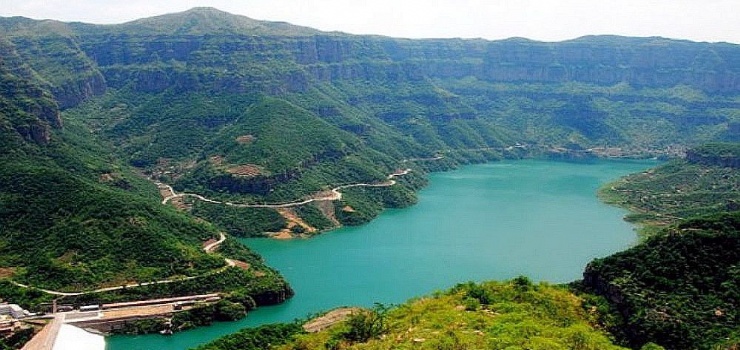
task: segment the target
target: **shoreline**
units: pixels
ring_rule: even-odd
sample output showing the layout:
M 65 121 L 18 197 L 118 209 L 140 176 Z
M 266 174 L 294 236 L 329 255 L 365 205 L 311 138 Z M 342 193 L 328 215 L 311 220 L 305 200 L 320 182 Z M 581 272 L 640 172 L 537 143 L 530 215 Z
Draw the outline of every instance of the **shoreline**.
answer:
M 558 160 L 537 158 L 533 158 L 532 160 L 539 160 L 550 161 L 558 163 L 563 163 L 562 160 Z M 251 327 L 253 322 L 249 321 L 250 322 L 245 322 L 243 326 L 241 327 Z M 614 159 L 602 159 L 605 161 L 614 161 Z M 247 317 L 253 317 L 258 316 L 256 317 L 260 318 L 259 315 L 251 315 Z M 646 165 L 646 168 L 652 166 L 650 165 Z M 596 198 L 594 198 L 594 200 L 599 200 Z M 606 179 L 605 183 L 609 181 L 607 180 Z M 155 338 L 150 338 L 152 339 L 156 339 L 156 335 Z M 617 160 L 617 162 L 621 163 L 621 162 Z M 493 162 L 494 164 L 498 162 Z M 496 278 L 495 276 L 491 278 Z M 517 160 L 513 160 L 511 161 L 515 161 Z M 627 163 L 631 163 L 631 160 L 630 162 Z M 258 319 L 253 319 L 256 320 Z

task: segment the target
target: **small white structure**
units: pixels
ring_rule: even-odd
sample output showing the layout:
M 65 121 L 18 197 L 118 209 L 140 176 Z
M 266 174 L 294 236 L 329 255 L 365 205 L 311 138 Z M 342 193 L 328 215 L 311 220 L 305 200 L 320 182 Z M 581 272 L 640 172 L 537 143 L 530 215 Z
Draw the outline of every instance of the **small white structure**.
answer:
M 62 324 L 53 346 L 52 350 L 105 350 L 105 338 L 101 335 L 90 333 L 77 327 L 67 324 Z
M 100 310 L 100 305 L 85 305 L 80 307 L 80 311 L 82 312 L 87 311 L 96 311 Z
M 26 310 L 22 309 L 18 304 L 12 304 L 4 303 L 0 305 L 0 315 L 8 315 L 15 319 L 19 319 L 30 316 L 30 313 Z

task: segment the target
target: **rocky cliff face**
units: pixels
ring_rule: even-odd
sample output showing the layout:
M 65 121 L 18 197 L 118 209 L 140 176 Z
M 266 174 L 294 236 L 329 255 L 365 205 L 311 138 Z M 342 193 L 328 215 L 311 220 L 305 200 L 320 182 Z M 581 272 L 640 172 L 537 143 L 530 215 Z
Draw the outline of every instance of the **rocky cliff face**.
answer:
M 294 296 L 295 292 L 293 290 L 288 284 L 284 284 L 281 288 L 275 288 L 254 294 L 250 295 L 254 300 L 257 306 L 266 306 L 278 304 L 283 302 Z
M 0 32 L 6 39 L 26 67 L 35 72 L 38 77 L 42 77 L 47 88 L 52 93 L 60 108 L 64 109 L 73 107 L 86 100 L 104 93 L 106 89 L 106 84 L 103 75 L 99 72 L 95 63 L 80 49 L 78 40 L 67 24 L 54 21 L 36 21 L 18 17 L 0 20 Z
M 108 84 L 113 87 L 132 86 L 137 90 L 155 92 L 174 87 L 182 90 L 198 88 L 231 92 L 260 90 L 273 93 L 304 91 L 318 81 L 381 81 L 394 83 L 427 79 L 453 79 L 472 78 L 493 82 L 561 83 L 576 82 L 604 85 L 624 83 L 637 87 L 668 87 L 686 85 L 708 92 L 740 93 L 740 58 L 738 45 L 698 43 L 657 38 L 589 37 L 558 43 L 547 43 L 518 39 L 496 41 L 451 39 L 447 40 L 413 40 L 325 33 L 294 26 L 257 21 L 209 9 L 195 9 L 184 13 L 148 19 L 115 26 L 74 24 L 13 18 L 0 20 L 0 31 L 6 32 L 26 61 L 51 83 L 52 90 L 61 108 L 71 107 L 89 98 L 104 93 Z
M 0 119 L 7 123 L 25 140 L 41 145 L 49 144 L 51 137 L 51 128 L 62 128 L 62 121 L 57 104 L 53 99 L 46 86 L 35 77 L 32 71 L 24 62 L 18 54 L 12 44 L 4 40 L 0 40 Z
M 493 82 L 561 83 L 570 82 L 610 85 L 624 82 L 636 87 L 669 87 L 685 85 L 709 92 L 734 93 L 740 91 L 740 61 L 736 53 L 740 47 L 728 44 L 693 43 L 656 38 L 637 39 L 613 37 L 594 37 L 559 43 L 543 43 L 524 40 L 489 41 L 475 40 L 426 40 L 414 41 L 375 37 L 324 35 L 293 37 L 256 37 L 247 35 L 150 37 L 121 35 L 117 37 L 83 36 L 82 48 L 103 70 L 109 83 L 117 87 L 136 81 L 137 87 L 149 91 L 158 91 L 168 87 L 193 87 L 193 83 L 234 92 L 261 87 L 268 90 L 303 91 L 313 82 L 350 80 L 400 82 L 428 79 L 460 79 L 468 77 Z M 195 74 L 195 69 L 204 67 L 214 69 L 207 74 Z M 151 67 L 127 72 L 126 67 L 138 67 L 143 64 Z M 167 62 L 183 62 L 180 66 L 172 66 Z
M 728 167 L 738 169 L 740 168 L 740 146 L 737 144 L 710 144 L 694 149 L 687 150 L 685 159 L 691 163 L 711 166 Z
M 52 92 L 59 105 L 60 108 L 64 109 L 74 107 L 87 100 L 96 96 L 99 96 L 105 93 L 107 86 L 103 75 L 96 70 L 91 72 L 82 72 L 82 77 L 65 82 L 61 85 L 52 87 Z M 78 72 L 74 74 L 80 74 Z

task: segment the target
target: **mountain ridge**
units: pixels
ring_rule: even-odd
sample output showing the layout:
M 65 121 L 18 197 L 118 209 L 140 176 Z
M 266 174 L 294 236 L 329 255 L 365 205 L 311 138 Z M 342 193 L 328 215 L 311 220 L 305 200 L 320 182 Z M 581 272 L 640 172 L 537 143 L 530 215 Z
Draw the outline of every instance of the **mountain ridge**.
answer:
M 9 150 L 30 149 L 47 157 L 26 159 L 36 161 L 77 177 L 74 183 L 106 188 L 100 198 L 110 195 L 107 187 L 131 187 L 156 204 L 154 186 L 133 178 L 132 166 L 153 180 L 173 185 L 180 192 L 197 193 L 223 202 L 274 203 L 305 199 L 347 183 L 379 183 L 390 173 L 410 167 L 415 170 L 395 186 L 383 189 L 355 189 L 322 211 L 346 224 L 365 223 L 385 207 L 410 205 L 426 171 L 504 158 L 535 157 L 572 158 L 609 155 L 645 157 L 676 154 L 686 147 L 709 140 L 740 140 L 740 46 L 698 43 L 651 38 L 593 37 L 555 44 L 518 39 L 500 41 L 451 39 L 417 40 L 320 32 L 286 24 L 258 21 L 212 9 L 199 9 L 114 25 L 97 25 L 0 17 L 4 63 L 21 62 L 25 74 L 9 74 L 39 88 L 38 92 L 14 96 L 16 88 L 5 87 L 2 96 L 15 104 L 6 112 L 7 125 L 19 125 L 29 120 L 45 128 L 35 133 L 8 127 Z M 47 129 L 42 119 L 25 119 L 22 106 L 29 101 L 51 108 L 71 130 Z M 192 246 L 219 227 L 194 229 L 186 249 L 205 262 L 216 263 Z M 49 261 L 73 270 L 79 267 L 62 258 L 66 252 L 54 251 Z M 48 140 L 55 146 L 45 153 L 23 140 Z M 194 223 L 167 211 L 180 222 L 187 227 Z M 165 215 L 165 209 L 152 207 L 153 216 Z M 31 187 L 23 195 L 34 196 L 37 188 Z M 8 201 L 9 210 L 24 209 Z M 414 162 L 409 159 L 436 159 L 432 162 Z M 318 217 L 318 208 L 304 211 Z
M 732 140 L 740 138 L 739 102 L 734 98 L 740 89 L 740 46 L 696 43 L 658 38 L 595 36 L 552 44 L 517 38 L 500 41 L 452 39 L 417 40 L 297 30 L 303 28 L 260 21 L 209 8 L 196 9 L 114 25 L 67 24 L 73 35 L 57 35 L 40 24 L 39 36 L 24 30 L 10 36 L 19 55 L 49 84 L 61 108 L 98 131 L 99 136 L 119 149 L 118 156 L 150 174 L 170 174 L 160 180 L 178 189 L 228 201 L 290 202 L 348 182 L 373 182 L 394 171 L 404 159 L 433 158 L 444 152 L 445 161 L 420 166 L 445 168 L 466 162 L 525 156 L 579 157 L 583 154 L 649 156 L 677 154 L 686 147 L 709 140 Z M 302 143 L 279 142 L 280 130 L 298 122 L 308 131 L 302 139 L 313 151 L 300 148 Z M 260 118 L 247 112 L 254 105 L 272 99 L 271 108 L 262 108 L 268 124 L 258 130 L 251 127 Z M 347 146 L 329 150 L 319 144 L 330 140 L 332 135 L 340 135 Z M 275 112 L 283 102 L 297 107 L 297 119 Z M 303 160 L 291 159 L 290 165 L 273 170 L 265 162 L 281 163 L 299 152 Z M 250 177 L 229 173 L 230 169 L 260 169 L 265 170 Z M 284 159 L 253 157 L 278 152 Z M 502 151 L 517 144 L 517 152 Z

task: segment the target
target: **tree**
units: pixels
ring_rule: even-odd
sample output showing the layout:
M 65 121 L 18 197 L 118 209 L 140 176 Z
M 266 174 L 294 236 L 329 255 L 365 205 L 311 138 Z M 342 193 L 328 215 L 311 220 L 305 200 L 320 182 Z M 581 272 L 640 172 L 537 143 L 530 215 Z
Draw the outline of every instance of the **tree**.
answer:
M 348 329 L 342 333 L 342 337 L 347 340 L 354 342 L 365 342 L 369 340 L 380 336 L 388 331 L 387 325 L 385 323 L 386 315 L 390 308 L 380 303 L 376 303 L 373 309 L 361 311 L 351 316 L 347 321 Z

